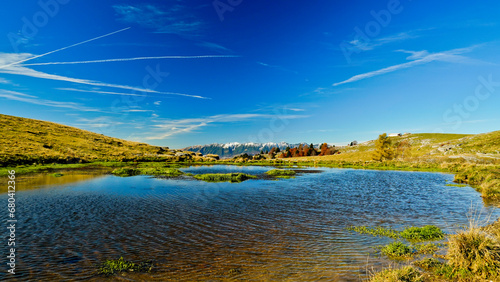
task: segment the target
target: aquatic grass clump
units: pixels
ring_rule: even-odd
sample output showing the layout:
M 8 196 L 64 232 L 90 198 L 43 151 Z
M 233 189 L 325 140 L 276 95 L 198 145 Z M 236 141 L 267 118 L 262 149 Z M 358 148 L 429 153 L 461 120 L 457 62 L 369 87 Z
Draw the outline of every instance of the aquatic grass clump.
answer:
M 139 169 L 129 168 L 120 168 L 113 170 L 111 173 L 117 176 L 124 177 L 132 176 L 141 174 Z
M 60 173 L 55 173 L 50 176 L 57 177 L 61 177 L 64 175 Z
M 471 224 L 467 229 L 449 238 L 449 247 L 447 257 L 449 266 L 451 267 L 451 271 L 455 276 L 467 274 L 473 275 L 476 278 L 487 279 L 500 278 L 500 242 L 499 238 L 491 235 L 480 228 Z
M 200 174 L 192 176 L 196 179 L 209 182 L 227 182 L 225 181 L 234 182 L 240 182 L 244 181 L 248 179 L 253 179 L 257 178 L 257 176 L 241 173 L 228 173 L 224 174 L 220 173 L 217 173 L 213 174 Z
M 285 178 L 290 178 L 295 175 L 296 175 L 296 172 L 292 170 L 275 169 L 271 170 L 264 173 L 270 176 Z
M 369 281 L 376 282 L 423 282 L 424 280 L 423 276 L 418 270 L 410 266 L 406 266 L 402 268 L 391 268 L 385 269 L 375 274 Z
M 163 176 L 172 177 L 176 177 L 184 174 L 183 172 L 175 168 L 163 167 L 148 167 L 144 168 L 139 168 L 140 172 L 140 174 L 145 175 Z
M 139 175 L 148 175 L 161 176 L 174 177 L 179 176 L 183 174 L 183 172 L 179 170 L 174 168 L 164 167 L 158 167 L 157 166 L 153 167 L 129 168 L 119 168 L 112 171 L 111 173 L 117 176 L 124 177 Z
M 400 238 L 399 231 L 395 230 L 396 229 L 382 227 L 378 226 L 378 227 L 356 226 L 351 226 L 346 228 L 347 230 L 354 231 L 361 234 L 369 234 L 376 237 L 378 236 L 391 238 L 396 239 Z
M 101 275 L 109 276 L 113 275 L 117 273 L 128 271 L 149 272 L 153 269 L 153 265 L 152 261 L 144 262 L 139 264 L 129 261 L 124 260 L 122 256 L 118 259 L 114 260 L 107 260 L 101 264 L 98 270 L 98 274 L 103 274 Z
M 427 225 L 423 227 L 409 227 L 400 232 L 400 236 L 403 238 L 408 240 L 421 241 L 436 240 L 443 239 L 445 234 L 444 233 L 441 229 L 436 226 L 432 225 Z
M 397 241 L 389 244 L 381 248 L 381 252 L 391 258 L 395 258 L 399 259 L 408 258 L 412 256 L 413 252 L 412 248 L 401 242 Z

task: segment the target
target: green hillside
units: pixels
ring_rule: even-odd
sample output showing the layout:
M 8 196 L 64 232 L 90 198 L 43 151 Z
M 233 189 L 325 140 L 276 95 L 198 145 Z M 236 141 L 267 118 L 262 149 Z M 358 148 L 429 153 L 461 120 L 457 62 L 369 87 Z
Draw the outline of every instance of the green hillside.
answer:
M 70 163 L 100 161 L 118 161 L 150 158 L 159 156 L 166 152 L 162 148 L 142 143 L 132 142 L 116 138 L 109 137 L 83 130 L 50 122 L 36 120 L 0 114 L 0 165 L 6 166 L 23 164 L 44 163 Z
M 500 131 L 474 135 L 470 134 L 450 134 L 428 133 L 409 134 L 403 136 L 390 138 L 394 147 L 399 143 L 406 142 L 408 145 L 403 152 L 398 153 L 396 160 L 411 162 L 417 162 L 421 161 L 430 162 L 454 161 L 465 161 L 475 163 L 500 163 Z M 371 161 L 371 153 L 375 148 L 374 140 L 359 144 L 355 146 L 340 147 L 340 154 L 325 156 L 320 156 L 296 158 L 295 160 L 302 161 L 306 160 L 311 161 Z

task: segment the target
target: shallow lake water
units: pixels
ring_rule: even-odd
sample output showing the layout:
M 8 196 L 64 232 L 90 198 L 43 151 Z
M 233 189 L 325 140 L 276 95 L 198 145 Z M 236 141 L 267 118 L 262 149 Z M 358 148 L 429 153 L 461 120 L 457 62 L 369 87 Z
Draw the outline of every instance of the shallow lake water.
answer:
M 111 278 L 129 281 L 226 281 L 246 280 L 257 281 L 358 281 L 366 279 L 374 271 L 389 264 L 388 260 L 378 256 L 374 247 L 388 243 L 393 240 L 348 232 L 345 228 L 354 225 L 384 226 L 396 228 L 433 224 L 450 233 L 467 224 L 471 206 L 483 218 L 497 219 L 500 215 L 498 208 L 484 207 L 480 194 L 470 187 L 452 187 L 444 185 L 453 179 L 453 175 L 437 173 L 315 168 L 316 173 L 300 173 L 295 178 L 278 180 L 264 179 L 250 180 L 240 183 L 210 183 L 194 180 L 188 176 L 172 179 L 137 176 L 124 178 L 108 175 L 55 185 L 45 182 L 40 188 L 20 191 L 16 194 L 17 216 L 16 243 L 18 259 L 15 278 L 19 280 L 55 281 L 60 280 L 108 280 L 96 274 L 96 270 L 101 261 L 120 257 L 137 262 L 153 260 L 154 266 L 152 273 L 129 273 Z M 201 166 L 181 169 L 192 174 L 238 172 L 261 175 L 272 167 Z M 0 201 L 7 203 L 7 196 L 4 192 L 0 197 Z M 4 271 L 0 276 L 2 280 L 10 277 Z M 0 217 L 5 222 L 7 218 L 6 211 Z

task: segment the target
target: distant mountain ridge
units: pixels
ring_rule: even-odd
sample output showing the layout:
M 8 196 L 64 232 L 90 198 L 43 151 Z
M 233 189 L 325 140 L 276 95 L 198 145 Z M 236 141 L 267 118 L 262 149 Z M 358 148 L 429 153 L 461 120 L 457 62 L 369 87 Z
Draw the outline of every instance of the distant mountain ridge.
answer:
M 233 142 L 231 143 L 226 143 L 222 144 L 216 143 L 205 145 L 199 145 L 187 147 L 182 150 L 189 151 L 198 152 L 204 155 L 209 154 L 216 154 L 223 158 L 230 158 L 242 154 L 246 153 L 250 155 L 258 154 L 262 151 L 270 151 L 274 147 L 278 147 L 282 150 L 284 150 L 288 147 L 292 148 L 297 147 L 301 144 L 306 145 L 308 143 L 301 143 L 293 144 L 285 142 L 252 143 L 254 142 L 244 143 Z M 314 144 L 313 143 L 314 147 L 319 147 L 319 144 Z

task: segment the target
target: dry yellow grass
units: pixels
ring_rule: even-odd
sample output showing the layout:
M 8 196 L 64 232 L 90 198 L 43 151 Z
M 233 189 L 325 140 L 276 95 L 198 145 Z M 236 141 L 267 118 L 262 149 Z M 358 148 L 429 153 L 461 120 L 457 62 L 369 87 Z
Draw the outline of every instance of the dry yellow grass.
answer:
M 59 163 L 83 161 L 98 161 L 119 160 L 150 157 L 155 156 L 161 152 L 161 148 L 147 144 L 128 141 L 110 137 L 71 127 L 49 122 L 4 115 L 0 115 L 0 160 L 0 164 L 7 165 L 57 162 Z

